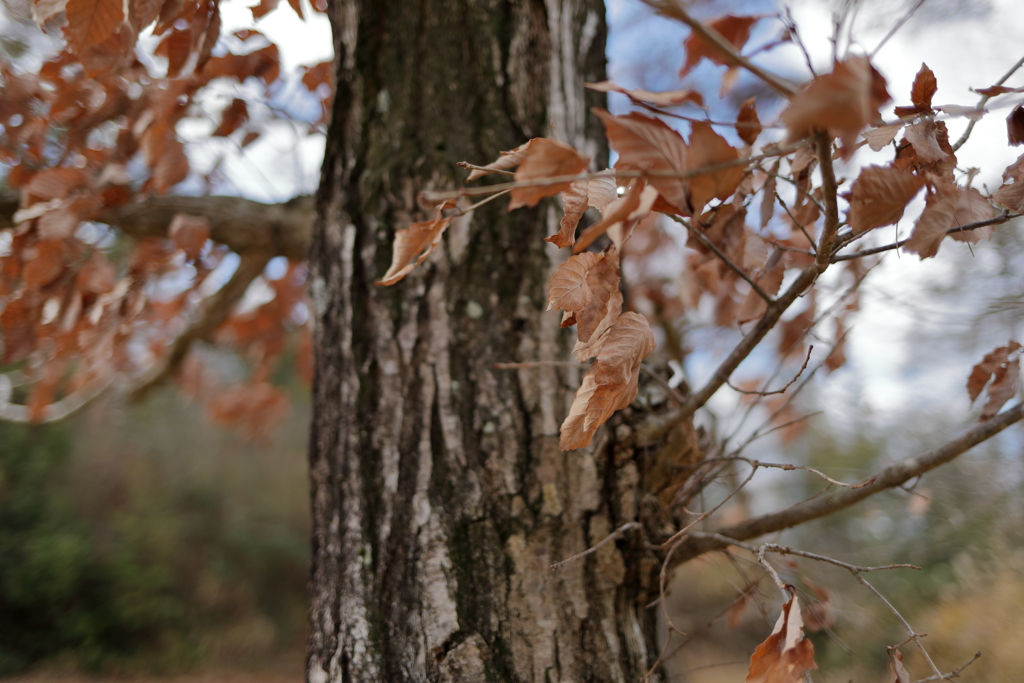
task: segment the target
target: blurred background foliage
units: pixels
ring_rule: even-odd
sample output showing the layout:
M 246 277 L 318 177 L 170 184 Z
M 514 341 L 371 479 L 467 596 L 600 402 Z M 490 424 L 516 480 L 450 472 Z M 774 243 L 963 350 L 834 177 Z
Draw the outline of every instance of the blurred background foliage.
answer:
M 253 443 L 208 422 L 198 404 L 186 404 L 173 387 L 136 406 L 98 405 L 67 423 L 35 427 L 0 423 L 0 626 L 0 676 L 13 674 L 45 659 L 49 668 L 126 673 L 145 671 L 173 674 L 200 664 L 254 667 L 287 660 L 300 672 L 306 625 L 306 581 L 308 546 L 308 502 L 304 445 L 308 411 L 304 390 L 294 390 L 291 417 L 267 443 Z

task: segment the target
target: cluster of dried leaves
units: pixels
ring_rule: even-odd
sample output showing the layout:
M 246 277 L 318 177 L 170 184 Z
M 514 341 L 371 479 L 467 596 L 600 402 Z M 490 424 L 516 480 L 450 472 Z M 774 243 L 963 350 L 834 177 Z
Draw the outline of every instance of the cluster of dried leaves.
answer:
M 63 413 L 55 403 L 89 393 L 118 379 L 136 383 L 161 370 L 176 340 L 200 314 L 221 276 L 211 277 L 231 252 L 211 239 L 207 220 L 181 212 L 171 220 L 170 237 L 149 237 L 146 223 L 158 220 L 138 211 L 131 242 L 108 226 L 125 227 L 124 212 L 153 196 L 165 195 L 192 173 L 185 146 L 175 130 L 188 117 L 209 118 L 200 102 L 235 89 L 229 83 L 257 83 L 267 94 L 282 87 L 278 48 L 257 30 L 243 30 L 220 43 L 220 13 L 217 0 L 36 0 L 32 16 L 47 33 L 65 38 L 66 49 L 45 62 L 37 73 L 22 73 L 0 59 L 0 160 L 10 168 L 4 184 L 17 192 L 19 205 L 0 252 L 0 330 L 3 365 L 17 367 L 23 388 L 17 390 L 35 422 Z M 298 326 L 291 316 L 302 295 L 301 269 L 294 263 L 283 280 L 268 283 L 281 301 L 230 319 L 217 334 L 204 334 L 208 340 L 229 336 L 257 365 L 249 395 L 281 393 L 258 377 L 282 354 L 284 334 Z M 260 137 L 265 121 L 250 119 L 251 102 L 230 96 L 212 133 L 244 149 Z M 326 116 L 331 80 L 330 62 L 305 68 L 300 81 L 321 103 Z M 281 409 L 254 399 L 221 414 L 260 425 L 272 425 Z M 156 61 L 167 69 L 155 72 L 138 58 L 140 32 L 153 26 Z M 277 3 L 265 0 L 252 13 L 259 18 Z M 315 11 L 326 11 L 324 2 L 313 2 Z M 234 45 L 237 52 L 224 51 L 224 44 Z

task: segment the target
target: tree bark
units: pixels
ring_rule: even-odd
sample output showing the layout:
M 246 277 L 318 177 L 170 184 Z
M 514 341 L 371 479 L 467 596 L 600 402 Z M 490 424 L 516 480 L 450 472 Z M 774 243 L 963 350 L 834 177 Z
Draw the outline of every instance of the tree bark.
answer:
M 558 450 L 558 429 L 579 379 L 576 369 L 495 370 L 495 361 L 566 360 L 572 338 L 544 308 L 546 285 L 559 254 L 541 238 L 558 230 L 557 204 L 509 213 L 496 201 L 455 220 L 433 257 L 391 289 L 373 286 L 389 265 L 394 230 L 432 214 L 416 202 L 421 190 L 451 188 L 463 180 L 454 173 L 458 160 L 484 163 L 535 136 L 552 135 L 606 161 L 589 107 L 602 102 L 582 84 L 604 78 L 605 11 L 600 0 L 437 0 L 360 2 L 340 0 L 329 5 L 335 35 L 337 90 L 320 186 L 310 255 L 316 358 L 313 419 L 309 449 L 312 496 L 311 630 L 307 668 L 308 681 L 636 681 L 653 661 L 654 611 L 645 609 L 658 567 L 629 535 L 553 572 L 551 564 L 583 551 L 638 515 L 641 477 L 635 461 L 610 447 L 570 452 Z

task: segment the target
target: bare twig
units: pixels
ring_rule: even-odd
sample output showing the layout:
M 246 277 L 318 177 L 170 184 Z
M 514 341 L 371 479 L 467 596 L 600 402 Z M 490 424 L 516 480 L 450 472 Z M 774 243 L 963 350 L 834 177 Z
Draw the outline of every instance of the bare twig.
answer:
M 837 186 L 832 161 L 832 143 L 831 138 L 828 134 L 820 132 L 815 135 L 816 149 L 822 180 L 822 198 L 825 205 L 825 221 L 816 251 L 817 255 L 815 263 L 819 274 L 824 272 L 828 267 L 834 241 L 838 231 L 839 221 L 837 198 Z
M 511 171 L 500 169 L 489 168 L 464 161 L 460 161 L 455 165 L 468 170 L 476 170 L 483 171 L 487 173 L 495 173 L 514 177 L 515 173 Z
M 961 672 L 976 661 L 976 660 L 983 655 L 981 651 L 977 651 L 971 658 L 970 660 L 963 665 L 940 677 L 932 676 L 915 681 L 914 683 L 925 683 L 929 681 L 940 680 L 947 680 L 959 677 Z
M 788 98 L 795 94 L 797 90 L 795 86 L 784 79 L 755 65 L 748 59 L 739 54 L 732 44 L 727 41 L 719 32 L 692 17 L 686 10 L 682 3 L 675 0 L 642 0 L 648 5 L 664 16 L 680 21 L 690 27 L 693 32 L 702 38 L 705 43 L 713 47 L 719 51 L 735 64 L 744 68 L 762 80 L 784 97 Z
M 896 33 L 913 15 L 920 7 L 924 4 L 925 0 L 918 0 L 890 30 L 886 35 L 872 51 L 869 55 L 869 59 L 874 59 L 876 55 L 881 49 Z
M 530 362 L 521 362 L 493 363 L 495 369 L 507 370 L 516 369 L 529 369 L 554 366 L 555 367 L 586 368 L 590 366 L 570 361 L 532 361 Z
M 776 190 L 775 195 L 776 199 L 784 209 L 788 216 L 804 235 L 807 239 L 810 246 L 812 256 L 817 254 L 814 240 L 804 226 L 792 213 L 787 204 Z
M 976 123 L 975 119 L 971 119 L 962 135 L 952 147 L 954 152 L 958 151 L 960 147 L 966 143 L 970 136 Z M 1024 57 L 1021 57 L 992 87 L 1000 86 L 1006 81 L 1019 69 L 1024 65 Z M 982 96 L 978 104 L 977 109 L 981 110 L 991 97 L 989 96 Z
M 764 556 L 765 550 L 767 546 L 761 546 L 755 553 L 759 562 L 766 570 L 782 593 L 784 599 L 791 599 L 794 588 L 789 584 L 783 581 L 772 565 L 768 562 Z
M 782 16 L 782 20 L 785 27 L 793 38 L 793 41 L 799 49 L 804 57 L 805 63 L 813 77 L 817 77 L 817 74 L 813 66 L 811 58 L 807 49 L 800 36 L 795 22 L 792 16 L 791 8 L 786 7 Z
M 780 389 L 772 391 L 767 391 L 745 390 L 734 386 L 731 382 L 727 382 L 727 386 L 737 392 L 742 394 L 763 396 L 768 396 L 785 393 L 786 390 L 795 383 L 806 368 L 814 347 L 811 344 L 808 349 L 807 355 L 800 369 L 790 382 Z
M 1002 224 L 1023 215 L 1019 213 L 1005 213 L 993 218 L 951 228 L 946 231 L 946 235 L 974 230 L 980 228 Z M 910 240 L 905 239 L 882 246 L 863 250 L 847 254 L 832 256 L 831 261 L 833 263 L 859 258 L 900 248 Z M 853 240 L 846 240 L 847 244 Z
M 600 548 L 625 534 L 625 533 L 634 529 L 641 528 L 642 525 L 638 522 L 629 522 L 619 527 L 610 534 L 596 544 L 585 550 L 573 556 L 561 561 L 555 563 L 550 566 L 552 570 L 558 569 L 565 565 L 595 552 Z
M 681 405 L 685 404 L 685 398 L 675 389 L 666 380 L 653 370 L 644 364 L 639 367 L 660 386 L 665 391 L 668 396 Z
M 747 540 L 802 524 L 849 507 L 882 491 L 897 487 L 914 478 L 951 461 L 971 448 L 994 436 L 1024 418 L 1024 403 L 1019 403 L 988 421 L 979 424 L 946 444 L 889 466 L 871 477 L 875 481 L 857 489 L 844 488 L 798 503 L 783 510 L 759 516 L 719 530 L 721 536 L 740 541 Z M 700 538 L 692 535 L 678 552 L 678 561 L 683 562 L 705 553 L 719 549 L 729 544 L 719 539 Z
M 692 226 L 691 222 L 674 216 L 672 218 L 685 227 L 690 234 L 696 237 L 710 250 L 731 270 L 748 283 L 751 287 L 766 303 L 771 304 L 774 300 L 754 280 L 725 254 L 698 228 Z
M 697 524 L 706 519 L 719 509 L 750 482 L 758 469 L 758 466 L 751 464 L 751 471 L 746 478 L 721 501 L 709 510 L 702 513 L 694 520 L 683 528 L 672 535 L 669 539 L 662 543 L 663 548 L 683 538 L 687 533 L 691 529 Z
M 812 473 L 820 477 L 830 483 L 841 487 L 854 489 L 866 486 L 873 482 L 873 479 L 857 484 L 852 484 L 839 481 L 828 476 L 816 469 L 808 466 L 796 465 L 785 463 L 773 463 L 765 462 L 740 456 L 723 456 L 719 458 L 709 458 L 702 462 L 727 461 L 732 461 L 737 460 L 745 462 L 752 466 L 759 467 L 779 469 L 787 471 L 804 470 Z

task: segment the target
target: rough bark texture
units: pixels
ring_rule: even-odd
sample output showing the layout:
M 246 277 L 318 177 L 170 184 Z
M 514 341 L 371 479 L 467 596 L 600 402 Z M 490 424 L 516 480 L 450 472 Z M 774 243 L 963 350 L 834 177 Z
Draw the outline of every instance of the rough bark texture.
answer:
M 568 358 L 570 340 L 553 313 L 543 313 L 546 284 L 559 253 L 541 240 L 559 227 L 554 203 L 510 213 L 497 201 L 453 222 L 442 247 L 413 274 L 391 289 L 372 285 L 387 269 L 394 230 L 430 214 L 416 202 L 422 189 L 455 187 L 457 160 L 485 162 L 535 136 L 553 134 L 601 159 L 600 136 L 587 109 L 601 102 L 581 84 L 603 78 L 605 22 L 600 0 L 374 0 L 338 0 L 329 6 L 335 33 L 338 85 L 317 205 L 311 252 L 312 295 L 316 312 L 316 373 L 310 450 L 313 532 L 311 631 L 307 675 L 310 681 L 637 681 L 653 659 L 654 611 L 645 608 L 658 561 L 644 560 L 635 538 L 624 538 L 554 572 L 549 566 L 589 547 L 639 514 L 641 473 L 630 455 L 609 447 L 565 453 L 558 450 L 558 428 L 578 379 L 574 370 L 494 370 L 493 362 Z

